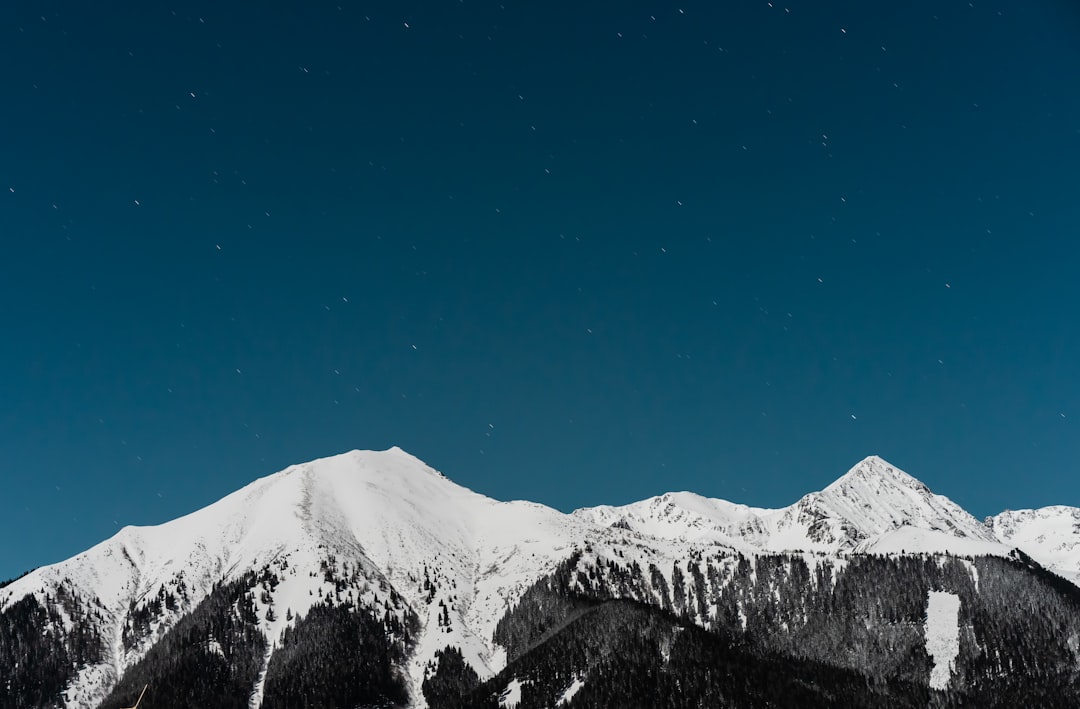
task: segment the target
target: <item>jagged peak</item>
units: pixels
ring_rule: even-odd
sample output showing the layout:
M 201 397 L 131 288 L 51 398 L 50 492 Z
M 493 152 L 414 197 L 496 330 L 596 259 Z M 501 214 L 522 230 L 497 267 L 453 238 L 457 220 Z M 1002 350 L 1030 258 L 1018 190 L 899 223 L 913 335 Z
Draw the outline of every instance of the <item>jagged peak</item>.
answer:
M 857 463 L 852 469 L 852 471 L 861 470 L 880 475 L 887 475 L 901 479 L 907 479 L 914 480 L 914 478 L 902 470 L 883 458 L 877 455 L 869 455 Z
M 847 487 L 854 483 L 869 482 L 877 485 L 900 486 L 920 491 L 927 494 L 931 494 L 929 488 L 919 480 L 877 455 L 870 455 L 861 460 L 846 473 L 827 487 L 823 492 Z

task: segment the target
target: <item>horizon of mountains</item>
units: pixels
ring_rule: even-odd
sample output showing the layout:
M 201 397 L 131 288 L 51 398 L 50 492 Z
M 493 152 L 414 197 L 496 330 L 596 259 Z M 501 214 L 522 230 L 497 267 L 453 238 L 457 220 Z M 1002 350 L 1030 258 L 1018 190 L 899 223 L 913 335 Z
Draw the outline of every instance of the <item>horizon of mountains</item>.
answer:
M 127 707 L 149 684 L 143 706 L 291 707 L 302 706 L 502 707 L 667 706 L 1007 706 L 1035 700 L 1041 706 L 1077 706 L 1080 689 L 1080 509 L 1062 506 L 1002 513 L 982 521 L 879 457 L 867 457 L 829 486 L 781 509 L 761 509 L 679 491 L 631 504 L 580 509 L 568 514 L 528 501 L 499 502 L 460 486 L 397 447 L 384 451 L 356 451 L 297 465 L 256 481 L 198 511 L 158 526 L 130 527 L 68 560 L 42 567 L 0 587 L 0 707 Z

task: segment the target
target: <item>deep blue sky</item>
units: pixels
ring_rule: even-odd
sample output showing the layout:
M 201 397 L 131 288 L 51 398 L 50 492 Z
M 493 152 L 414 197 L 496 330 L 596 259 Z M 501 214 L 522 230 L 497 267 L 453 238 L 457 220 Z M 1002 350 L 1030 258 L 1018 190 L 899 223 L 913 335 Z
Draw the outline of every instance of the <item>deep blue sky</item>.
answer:
M 684 489 L 757 505 L 781 506 L 827 484 L 866 454 L 880 454 L 980 516 L 1021 507 L 1080 503 L 1080 90 L 1080 12 L 1072 2 L 570 2 L 424 1 L 356 4 L 338 3 L 154 3 L 10 2 L 0 10 L 0 299 L 0 578 L 67 557 L 128 525 L 167 521 L 289 464 L 357 448 L 404 447 L 463 484 L 498 498 L 529 498 L 566 510 Z

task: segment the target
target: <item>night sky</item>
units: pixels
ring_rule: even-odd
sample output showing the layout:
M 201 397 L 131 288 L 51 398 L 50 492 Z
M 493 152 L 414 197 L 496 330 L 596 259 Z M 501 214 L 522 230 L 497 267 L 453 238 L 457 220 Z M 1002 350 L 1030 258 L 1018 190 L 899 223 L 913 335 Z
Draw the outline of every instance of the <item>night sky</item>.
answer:
M 1080 10 L 1069 0 L 966 2 L 488 2 L 96 3 L 17 0 L 0 8 L 0 483 L 0 579 L 65 558 L 132 524 L 164 523 L 290 464 L 358 448 L 403 447 L 462 484 L 499 499 L 526 498 L 568 510 L 685 489 L 754 505 L 782 506 L 831 482 L 865 455 L 880 454 L 980 517 L 1013 508 L 1080 503 Z

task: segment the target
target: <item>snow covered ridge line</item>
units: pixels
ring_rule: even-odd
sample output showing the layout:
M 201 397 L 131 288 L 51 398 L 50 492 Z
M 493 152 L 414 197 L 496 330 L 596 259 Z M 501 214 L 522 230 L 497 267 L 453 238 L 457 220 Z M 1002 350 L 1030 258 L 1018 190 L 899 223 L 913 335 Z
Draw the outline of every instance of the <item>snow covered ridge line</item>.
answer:
M 616 527 L 659 538 L 724 544 L 748 552 L 810 551 L 831 554 L 846 552 L 869 553 L 946 553 L 961 556 L 986 555 L 1006 556 L 1017 547 L 1050 570 L 1077 584 L 1080 580 L 1080 508 L 1058 506 L 1017 512 L 1007 511 L 981 522 L 946 497 L 934 494 L 926 485 L 875 455 L 864 459 L 822 491 L 810 493 L 788 507 L 777 509 L 756 508 L 686 492 L 670 493 L 620 507 L 605 506 L 575 510 L 574 515 L 600 525 Z
M 914 478 L 877 457 L 866 458 L 832 484 L 782 509 L 766 510 L 686 493 L 670 493 L 626 506 L 583 509 L 568 515 L 535 502 L 499 502 L 460 486 L 399 448 L 379 452 L 355 451 L 294 466 L 258 480 L 200 510 L 156 527 L 131 527 L 67 561 L 43 567 L 0 588 L 0 613 L 34 614 L 36 627 L 55 629 L 77 669 L 61 688 L 68 706 L 108 706 L 117 693 L 142 686 L 137 663 L 163 650 L 162 639 L 183 623 L 193 633 L 242 623 L 235 638 L 210 637 L 197 648 L 202 662 L 222 657 L 223 647 L 244 648 L 239 685 L 252 688 L 250 706 L 288 706 L 295 686 L 284 681 L 284 663 L 300 661 L 293 650 L 346 625 L 382 638 L 384 662 L 393 664 L 415 706 L 424 705 L 422 690 L 444 648 L 458 648 L 463 662 L 486 679 L 506 668 L 508 646 L 495 641 L 498 622 L 535 582 L 553 573 L 578 550 L 592 548 L 600 558 L 636 565 L 643 587 L 660 599 L 705 588 L 686 560 L 716 552 L 725 557 L 712 565 L 718 575 L 743 573 L 737 559 L 801 550 L 808 558 L 831 558 L 838 569 L 852 553 L 986 555 L 1008 557 L 1014 546 L 1073 583 L 1080 578 L 1080 511 L 1068 507 L 1002 514 L 984 524 Z M 717 614 L 700 594 L 694 597 L 703 619 Z M 153 681 L 146 700 L 155 704 Z

